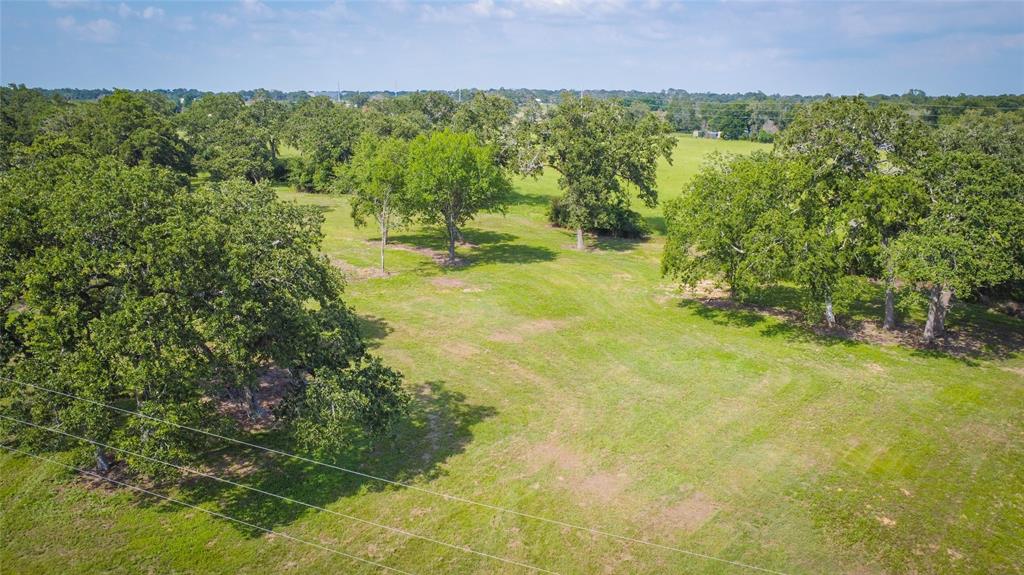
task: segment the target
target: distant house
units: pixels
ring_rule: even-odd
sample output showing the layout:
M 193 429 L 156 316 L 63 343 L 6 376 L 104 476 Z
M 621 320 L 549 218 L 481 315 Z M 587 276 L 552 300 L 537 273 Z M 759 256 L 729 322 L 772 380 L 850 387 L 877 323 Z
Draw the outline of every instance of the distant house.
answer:
M 722 131 L 700 130 L 693 130 L 693 138 L 722 139 Z

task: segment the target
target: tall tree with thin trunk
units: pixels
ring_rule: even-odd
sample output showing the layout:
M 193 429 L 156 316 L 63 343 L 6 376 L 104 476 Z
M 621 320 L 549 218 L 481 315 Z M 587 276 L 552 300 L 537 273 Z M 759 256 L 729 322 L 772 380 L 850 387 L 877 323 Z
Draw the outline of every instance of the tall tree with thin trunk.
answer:
M 338 179 L 340 189 L 351 194 L 352 217 L 357 225 L 362 225 L 367 217 L 373 217 L 377 222 L 380 232 L 380 271 L 385 274 L 385 251 L 390 230 L 396 225 L 406 221 L 412 211 L 406 189 L 406 179 L 408 159 L 408 142 L 395 137 L 381 138 L 371 133 L 365 133 L 357 143 L 352 161 L 345 167 Z
M 420 222 L 444 225 L 448 242 L 448 259 L 451 264 L 456 261 L 455 244 L 459 237 L 459 228 L 481 211 L 503 211 L 510 201 L 512 186 L 505 173 L 495 164 L 493 147 L 480 145 L 473 134 L 445 130 L 421 135 L 411 142 L 408 153 L 407 185 L 410 201 Z

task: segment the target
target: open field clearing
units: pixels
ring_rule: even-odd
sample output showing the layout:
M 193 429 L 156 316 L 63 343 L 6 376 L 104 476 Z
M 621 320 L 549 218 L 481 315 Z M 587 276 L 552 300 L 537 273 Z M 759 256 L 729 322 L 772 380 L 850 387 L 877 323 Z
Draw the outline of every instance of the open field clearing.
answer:
M 355 446 L 332 461 L 339 466 L 492 505 L 782 573 L 1021 573 L 1024 557 L 1024 366 L 1022 321 L 973 308 L 958 308 L 949 319 L 950 330 L 997 330 L 1003 343 L 961 358 L 908 348 L 823 337 L 774 317 L 708 306 L 680 296 L 677 286 L 659 275 L 664 226 L 660 208 L 641 210 L 657 233 L 647 242 L 592 238 L 589 252 L 572 251 L 573 233 L 548 226 L 544 211 L 558 188 L 552 174 L 516 182 L 516 201 L 507 215 L 483 214 L 466 227 L 461 267 L 443 268 L 433 260 L 446 249 L 441 231 L 415 228 L 393 231 L 386 278 L 378 275 L 377 229 L 353 227 L 347 198 L 279 190 L 279 197 L 325 208 L 324 254 L 348 275 L 347 295 L 375 352 L 404 373 L 416 397 L 412 418 L 378 446 Z M 80 480 L 69 484 L 66 469 L 4 453 L 0 457 L 0 565 L 4 573 L 377 573 L 382 569 L 149 497 Z M 748 567 L 614 538 L 466 503 L 252 450 L 226 449 L 210 454 L 210 467 L 218 474 L 260 489 L 491 555 L 561 573 L 755 573 Z M 529 573 L 529 569 L 209 481 L 194 480 L 155 490 L 213 511 L 411 573 Z M 759 144 L 680 138 L 673 164 L 659 169 L 661 199 L 676 197 L 709 151 L 749 152 Z M 295 448 L 266 433 L 258 442 L 289 451 Z

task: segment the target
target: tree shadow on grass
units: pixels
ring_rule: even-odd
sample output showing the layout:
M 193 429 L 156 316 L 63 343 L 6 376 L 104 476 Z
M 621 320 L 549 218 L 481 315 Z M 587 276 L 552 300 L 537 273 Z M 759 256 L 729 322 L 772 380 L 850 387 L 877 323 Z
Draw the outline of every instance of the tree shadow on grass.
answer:
M 646 239 L 632 239 L 609 236 L 597 235 L 594 239 L 591 244 L 595 249 L 604 251 L 623 252 L 633 251 L 640 245 L 646 242 Z
M 717 305 L 715 299 L 704 302 L 687 299 L 679 302 L 679 307 L 692 311 L 695 315 L 718 325 L 736 327 L 751 327 L 765 322 L 766 318 L 761 313 L 732 306 Z
M 667 234 L 667 227 L 666 218 L 663 216 L 645 216 L 644 218 L 651 230 L 663 234 Z
M 717 324 L 735 327 L 750 327 L 763 324 L 760 335 L 827 346 L 842 345 L 896 345 L 911 349 L 915 356 L 954 359 L 968 365 L 978 365 L 978 359 L 1006 359 L 1016 357 L 1024 351 L 1024 320 L 989 311 L 987 307 L 973 304 L 957 304 L 947 318 L 947 335 L 931 346 L 924 344 L 921 338 L 922 325 L 902 321 L 895 330 L 883 331 L 874 319 L 882 316 L 882 305 L 874 300 L 884 297 L 883 289 L 865 290 L 866 296 L 852 301 L 847 315 L 841 319 L 840 325 L 831 329 L 807 321 L 801 308 L 803 294 L 792 286 L 772 286 L 757 290 L 739 302 L 727 298 L 683 299 L 678 306 L 691 310 L 697 316 Z M 769 316 L 778 320 L 768 323 Z
M 395 427 L 389 438 L 372 441 L 366 438 L 356 438 L 344 451 L 315 455 L 305 453 L 281 432 L 269 432 L 244 439 L 250 442 L 357 472 L 362 475 L 252 448 L 230 448 L 211 454 L 204 468 L 204 472 L 253 488 L 319 507 L 327 507 L 340 500 L 366 492 L 406 489 L 368 476 L 404 483 L 428 481 L 444 475 L 443 464 L 450 458 L 463 452 L 473 438 L 473 427 L 498 413 L 493 407 L 468 403 L 464 394 L 447 389 L 442 381 L 424 383 L 416 393 L 410 416 Z M 275 530 L 289 525 L 308 514 L 324 512 L 297 503 L 207 478 L 189 475 L 181 481 L 176 498 L 261 528 Z M 266 533 L 260 529 L 225 520 L 248 537 L 259 537 Z M 140 505 L 171 511 L 178 507 L 140 498 Z M 344 505 L 331 508 L 340 513 L 349 513 Z M 351 520 L 339 517 L 348 526 Z
M 526 194 L 515 191 L 512 191 L 510 205 L 522 205 L 534 207 L 548 207 L 551 203 L 553 197 L 549 196 L 533 194 Z
M 473 228 L 461 229 L 465 242 L 457 245 L 456 251 L 460 266 L 493 263 L 520 264 L 551 261 L 557 257 L 556 252 L 546 247 L 512 243 L 519 238 L 513 234 Z M 443 261 L 447 253 L 447 239 L 442 231 L 432 232 L 407 233 L 392 236 L 394 244 L 411 246 L 438 261 Z
M 357 315 L 360 333 L 367 347 L 371 349 L 378 347 L 383 339 L 395 330 L 382 318 L 371 315 Z

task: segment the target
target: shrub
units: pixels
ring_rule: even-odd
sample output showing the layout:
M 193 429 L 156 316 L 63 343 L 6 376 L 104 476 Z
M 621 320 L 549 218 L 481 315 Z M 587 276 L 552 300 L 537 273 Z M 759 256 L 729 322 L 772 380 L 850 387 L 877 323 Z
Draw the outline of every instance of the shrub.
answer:
M 649 236 L 651 231 L 645 219 L 637 212 L 621 205 L 613 205 L 600 212 L 591 226 L 585 227 L 585 231 L 599 235 L 633 239 L 640 239 Z M 568 210 L 560 196 L 552 199 L 548 209 L 548 220 L 554 226 L 569 229 L 573 227 L 569 224 Z

